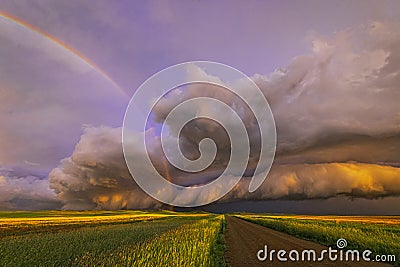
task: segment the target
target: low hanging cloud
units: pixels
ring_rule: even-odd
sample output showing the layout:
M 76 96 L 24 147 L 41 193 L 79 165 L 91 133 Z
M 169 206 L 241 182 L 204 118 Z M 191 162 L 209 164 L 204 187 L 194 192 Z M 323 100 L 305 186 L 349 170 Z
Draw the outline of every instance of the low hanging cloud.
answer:
M 139 188 L 131 177 L 123 159 L 121 139 L 121 129 L 103 128 L 91 128 L 86 130 L 71 157 L 64 160 L 60 166 L 52 171 L 49 178 L 51 188 L 57 193 L 59 198 L 64 204 L 64 209 L 82 209 L 161 208 L 161 204 L 150 197 Z M 322 163 L 318 164 L 293 164 L 275 165 L 272 169 L 267 180 L 255 193 L 249 194 L 247 190 L 249 179 L 245 178 L 225 197 L 221 201 L 226 202 L 236 200 L 299 199 L 327 198 L 341 195 L 358 198 L 374 198 L 400 195 L 400 168 L 364 163 Z
M 121 138 L 121 128 L 115 128 L 102 127 L 100 128 L 87 128 L 82 136 L 71 157 L 64 159 L 59 167 L 53 169 L 49 175 L 50 188 L 56 192 L 59 198 L 64 204 L 64 209 L 121 209 L 125 208 L 129 209 L 152 208 L 156 208 L 160 207 L 160 203 L 151 198 L 139 188 L 133 180 L 125 163 L 123 156 Z
M 247 193 L 249 179 L 243 179 L 229 195 L 224 199 L 227 201 L 234 199 L 264 200 L 267 199 L 303 199 L 328 198 L 341 195 L 356 198 L 358 197 L 372 199 L 381 197 L 394 196 L 400 195 L 400 168 L 372 164 L 358 163 L 327 163 L 323 164 L 306 164 L 278 165 L 274 166 L 270 173 L 268 178 L 258 190 L 252 194 Z
M 267 76 L 257 75 L 251 77 L 260 87 L 270 103 L 276 121 L 278 141 L 275 163 L 266 181 L 257 191 L 251 194 L 247 192 L 249 178 L 245 178 L 221 201 L 230 201 L 240 199 L 258 200 L 287 198 L 292 199 L 327 198 L 342 195 L 350 197 L 371 198 L 400 195 L 400 148 L 400 109 L 398 103 L 400 99 L 400 28 L 398 24 L 385 22 L 375 22 L 365 26 L 338 32 L 330 38 L 314 36 L 312 53 L 294 58 L 287 68 L 281 68 Z M 71 157 L 62 161 L 61 165 L 54 169 L 49 176 L 50 185 L 67 208 L 78 209 L 101 208 L 109 209 L 128 208 L 158 208 L 161 204 L 148 196 L 135 184 L 128 171 L 123 158 L 120 129 L 102 128 L 87 128 Z M 202 84 L 176 90 L 159 102 L 152 114 L 156 122 L 163 123 L 171 108 L 187 99 L 202 96 L 217 98 L 234 108 L 245 123 L 250 135 L 252 150 L 248 173 L 251 175 L 252 163 L 257 161 L 257 147 L 260 141 L 251 112 L 231 95 L 214 87 Z M 229 141 L 223 130 L 210 121 L 198 120 L 189 127 L 185 127 L 180 136 L 182 140 L 182 149 L 185 155 L 196 156 L 198 141 L 210 135 L 218 145 L 217 159 L 204 175 L 211 179 L 223 170 L 229 157 Z M 184 181 L 185 175 L 169 165 L 163 166 L 164 158 L 157 139 L 154 135 L 152 158 L 160 172 L 168 172 L 178 182 Z M 197 70 L 192 75 L 207 75 L 203 70 Z M 195 112 L 202 107 L 194 106 Z
M 19 175 L 10 169 L 0 169 L 0 210 L 22 209 L 26 210 L 37 209 L 57 209 L 61 207 L 61 204 L 55 193 L 49 187 L 48 180 L 44 178 L 40 178 L 32 175 L 24 176 Z

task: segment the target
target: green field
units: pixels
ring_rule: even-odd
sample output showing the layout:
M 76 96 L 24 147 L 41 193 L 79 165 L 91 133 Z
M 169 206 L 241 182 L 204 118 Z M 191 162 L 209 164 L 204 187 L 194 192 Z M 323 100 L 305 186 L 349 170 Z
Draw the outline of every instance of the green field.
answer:
M 309 240 L 332 247 L 336 247 L 336 241 L 340 238 L 346 239 L 348 244 L 347 249 L 370 250 L 375 254 L 384 255 L 396 255 L 396 266 L 400 266 L 400 218 L 397 216 L 320 216 L 278 215 L 242 214 L 236 216 L 240 218 L 304 239 Z
M 224 250 L 223 233 L 224 220 L 222 215 L 202 214 L 191 213 L 183 214 L 168 212 L 116 211 L 118 212 L 68 212 L 0 213 L 0 265 L 7 266 L 148 266 L 224 266 L 223 255 Z

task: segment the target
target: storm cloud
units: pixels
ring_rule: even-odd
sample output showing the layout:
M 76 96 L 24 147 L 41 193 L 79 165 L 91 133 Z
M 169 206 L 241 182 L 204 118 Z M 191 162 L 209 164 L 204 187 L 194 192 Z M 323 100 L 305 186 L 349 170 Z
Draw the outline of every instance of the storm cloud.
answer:
M 71 157 L 64 159 L 59 167 L 52 170 L 49 176 L 50 188 L 56 192 L 59 198 L 64 204 L 64 209 L 124 209 L 155 208 L 160 207 L 160 203 L 156 201 L 143 192 L 135 183 L 130 174 L 123 157 L 121 139 L 121 128 L 115 128 L 102 127 L 100 128 L 90 128 L 86 129 L 75 149 Z
M 400 28 L 398 24 L 389 22 L 373 22 L 363 26 L 340 31 L 329 37 L 313 36 L 311 40 L 312 48 L 310 54 L 298 56 L 285 68 L 280 68 L 268 75 L 256 75 L 251 78 L 259 85 L 270 104 L 276 121 L 278 141 L 275 163 L 266 181 L 257 191 L 251 194 L 247 192 L 248 178 L 243 179 L 222 201 L 241 199 L 257 200 L 286 198 L 293 199 L 326 198 L 342 195 L 350 197 L 371 198 L 400 195 L 399 147 L 400 139 L 400 111 L 398 103 L 400 98 Z M 160 207 L 159 203 L 150 198 L 138 187 L 130 176 L 123 159 L 120 129 L 103 128 L 87 129 L 72 155 L 51 172 L 49 178 L 51 187 L 65 204 L 64 208 L 145 208 Z M 249 174 L 257 159 L 257 147 L 260 141 L 251 112 L 231 95 L 212 86 L 203 84 L 175 90 L 159 102 L 154 111 L 155 122 L 162 123 L 171 109 L 184 100 L 199 96 L 206 96 L 219 99 L 238 111 L 248 130 L 251 144 L 254 149 L 249 166 Z M 229 157 L 229 140 L 221 127 L 208 120 L 199 120 L 183 130 L 180 136 L 184 154 L 195 157 L 199 140 L 210 135 L 218 145 L 217 161 L 203 174 L 211 179 L 223 170 Z M 164 157 L 157 144 L 158 140 L 154 135 L 153 160 L 162 173 Z M 168 165 L 166 171 L 176 180 L 186 175 Z M 192 75 L 208 75 L 202 69 Z M 195 112 L 200 112 L 201 106 L 194 106 Z
M 143 192 L 136 184 L 130 175 L 123 158 L 121 139 L 121 129 L 103 128 L 91 128 L 86 130 L 71 157 L 63 160 L 61 165 L 50 173 L 50 187 L 57 193 L 59 198 L 64 204 L 64 209 L 95 209 L 148 208 L 159 208 L 163 206 Z M 267 179 L 259 189 L 253 193 L 248 193 L 249 178 L 242 179 L 236 187 L 220 201 L 227 202 L 236 200 L 305 199 L 328 198 L 338 196 L 344 196 L 352 198 L 365 198 L 369 199 L 390 196 L 396 196 L 400 194 L 400 169 L 395 167 L 363 163 L 321 163 L 317 164 L 292 164 L 274 165 Z

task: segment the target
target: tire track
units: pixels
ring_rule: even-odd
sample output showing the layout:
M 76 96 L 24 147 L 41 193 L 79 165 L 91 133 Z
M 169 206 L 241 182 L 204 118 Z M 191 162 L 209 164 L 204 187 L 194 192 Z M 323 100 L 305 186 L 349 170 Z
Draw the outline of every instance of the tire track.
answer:
M 275 250 L 277 251 L 282 249 L 288 252 L 291 250 L 296 250 L 300 252 L 304 250 L 315 250 L 318 258 L 322 250 L 327 249 L 327 247 L 319 244 L 294 237 L 290 235 L 267 228 L 232 216 L 226 216 L 227 224 L 226 241 L 227 247 L 226 258 L 229 264 L 234 267 L 239 266 L 367 266 L 365 267 L 374 266 L 389 266 L 391 265 L 374 262 L 367 262 L 363 261 L 357 262 L 329 261 L 326 253 L 325 261 L 319 262 L 313 262 L 309 261 L 301 262 L 293 262 L 289 261 L 285 262 L 278 261 L 275 253 L 272 262 L 268 260 L 262 262 L 257 259 L 257 252 L 262 249 L 267 245 L 268 251 Z M 288 254 L 284 255 L 287 259 Z

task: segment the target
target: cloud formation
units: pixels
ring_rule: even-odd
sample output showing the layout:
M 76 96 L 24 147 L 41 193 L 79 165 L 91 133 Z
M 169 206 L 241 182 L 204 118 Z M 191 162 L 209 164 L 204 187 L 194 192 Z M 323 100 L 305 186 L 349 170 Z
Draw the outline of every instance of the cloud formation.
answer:
M 276 165 L 271 171 L 267 180 L 257 191 L 252 194 L 247 193 L 248 179 L 243 179 L 231 193 L 227 196 L 225 200 L 240 199 L 261 200 L 272 199 L 309 199 L 334 197 L 340 195 L 357 198 L 374 198 L 400 195 L 400 168 L 372 164 L 358 163 L 326 163 L 324 164 L 304 164 Z
M 381 139 L 398 136 L 400 129 L 400 121 L 398 103 L 400 92 L 397 85 L 400 81 L 400 76 L 398 71 L 400 63 L 399 53 L 400 35 L 398 24 L 375 22 L 366 26 L 339 32 L 329 38 L 315 37 L 313 41 L 313 50 L 311 55 L 297 56 L 287 68 L 278 70 L 267 77 L 258 75 L 255 79 L 263 89 L 271 104 L 277 124 L 279 135 L 278 149 L 282 153 L 304 149 L 313 146 L 328 144 L 332 145 L 349 139 L 356 142 L 358 138 L 363 136 Z
M 270 103 L 277 124 L 278 142 L 276 161 L 266 182 L 253 194 L 246 193 L 248 180 L 243 180 L 223 201 L 238 199 L 267 199 L 286 198 L 293 199 L 326 198 L 342 195 L 353 197 L 371 198 L 398 195 L 400 191 L 399 151 L 400 135 L 400 111 L 398 103 L 400 92 L 397 87 L 400 82 L 400 28 L 397 23 L 375 22 L 365 26 L 338 32 L 332 37 L 313 36 L 312 53 L 294 58 L 287 68 L 281 68 L 267 76 L 256 75 L 252 78 L 261 88 Z M 94 208 L 155 207 L 159 204 L 148 197 L 136 186 L 128 173 L 122 156 L 119 129 L 99 128 L 86 131 L 71 157 L 64 160 L 60 166 L 50 173 L 51 186 L 65 203 L 67 208 L 86 207 Z M 253 150 L 248 174 L 251 174 L 252 162 L 257 160 L 258 133 L 252 115 L 241 102 L 222 90 L 202 84 L 176 90 L 160 101 L 153 114 L 156 121 L 162 123 L 170 109 L 184 100 L 201 95 L 219 99 L 235 109 L 246 124 Z M 199 140 L 210 135 L 219 146 L 217 159 L 204 175 L 211 177 L 222 171 L 229 156 L 229 141 L 221 128 L 210 120 L 198 120 L 183 130 L 181 134 L 183 153 L 195 158 Z M 155 137 L 153 155 L 153 161 L 160 165 L 163 159 Z M 173 178 L 178 180 L 185 175 L 168 166 Z M 201 112 L 202 107 L 196 105 L 193 112 Z M 199 70 L 192 75 L 208 75 Z
M 48 180 L 46 179 L 31 175 L 21 175 L 21 172 L 2 168 L 4 169 L 0 169 L 0 209 L 3 210 L 17 209 L 21 210 L 40 209 L 57 209 L 61 207 L 61 204 L 56 195 L 49 187 Z
M 133 180 L 126 165 L 123 157 L 121 139 L 121 128 L 112 129 L 114 128 L 100 127 L 102 128 L 87 128 L 82 136 L 71 157 L 64 159 L 59 167 L 53 169 L 49 175 L 50 188 L 56 192 L 59 198 L 64 204 L 64 209 L 123 209 L 158 208 L 160 204 L 143 192 L 136 184 Z
M 123 159 L 121 139 L 121 129 L 115 129 L 103 127 L 86 129 L 72 156 L 62 161 L 61 165 L 50 173 L 50 187 L 57 193 L 59 198 L 64 204 L 64 209 L 87 209 L 158 208 L 162 205 L 147 195 L 139 188 L 131 177 Z M 324 163 L 322 164 L 299 164 L 275 165 L 272 169 L 267 180 L 255 193 L 249 194 L 247 190 L 249 179 L 245 178 L 236 186 L 232 192 L 222 199 L 223 202 L 243 199 L 252 200 L 281 199 L 303 199 L 326 198 L 338 196 L 343 196 L 365 198 L 373 198 L 389 196 L 395 196 L 400 194 L 400 168 L 362 163 Z
M 331 37 L 313 36 L 311 54 L 295 57 L 288 67 L 279 69 L 267 76 L 256 75 L 252 78 L 259 86 L 269 100 L 276 122 L 278 135 L 277 162 L 281 164 L 339 162 L 354 161 L 398 166 L 400 152 L 397 148 L 400 141 L 400 110 L 397 105 L 400 95 L 397 85 L 400 81 L 399 69 L 400 61 L 399 56 L 400 33 L 396 23 L 382 22 L 375 22 L 367 25 L 339 32 Z M 176 89 L 160 101 L 154 112 L 154 119 L 162 124 L 166 117 L 175 106 L 188 99 L 201 96 L 211 97 L 222 101 L 234 108 L 245 123 L 250 136 L 252 150 L 250 164 L 257 161 L 259 142 L 259 134 L 257 125 L 251 112 L 238 98 L 224 90 L 215 86 L 203 84 L 197 84 Z M 223 165 L 229 159 L 230 147 L 229 140 L 225 134 L 224 129 L 211 120 L 196 120 L 181 132 L 181 146 L 189 156 L 198 157 L 197 145 L 204 136 L 211 136 L 219 147 L 219 156 L 216 163 Z M 192 112 L 200 115 L 206 109 L 209 115 L 216 114 L 220 111 L 209 107 L 194 106 Z M 192 70 L 191 74 L 199 79 L 208 74 L 201 70 Z

